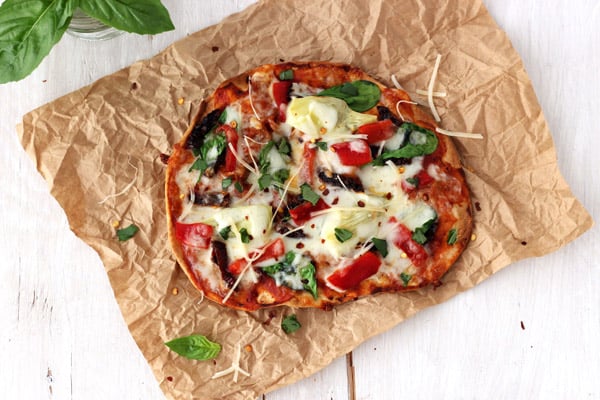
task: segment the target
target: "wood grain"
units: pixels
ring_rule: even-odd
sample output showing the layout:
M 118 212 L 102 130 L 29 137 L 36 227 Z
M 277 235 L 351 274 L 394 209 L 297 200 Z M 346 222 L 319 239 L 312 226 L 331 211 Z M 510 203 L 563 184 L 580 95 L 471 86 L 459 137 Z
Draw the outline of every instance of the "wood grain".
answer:
M 0 332 L 0 399 L 165 399 L 145 361 L 133 342 L 119 312 L 102 265 L 97 255 L 70 232 L 66 218 L 17 140 L 14 127 L 26 112 L 143 58 L 149 58 L 177 39 L 213 23 L 253 2 L 249 0 L 165 0 L 178 30 L 157 36 L 123 35 L 108 42 L 87 42 L 65 36 L 34 73 L 22 81 L 0 86 L 0 261 L 0 320 L 3 328 Z M 293 399 L 501 398 L 512 399 L 549 398 L 599 398 L 600 355 L 600 260 L 599 234 L 597 226 L 577 241 L 546 257 L 516 263 L 473 289 L 441 305 L 427 310 L 388 332 L 365 343 L 352 353 L 350 365 L 343 356 L 320 372 L 297 383 L 264 396 L 264 400 Z M 600 106 L 600 51 L 600 2 L 591 0 L 566 1 L 483 0 L 493 16 L 507 32 L 525 64 L 554 137 L 560 169 L 576 194 L 597 221 L 600 215 L 599 160 L 592 151 L 600 146 L 595 116 Z

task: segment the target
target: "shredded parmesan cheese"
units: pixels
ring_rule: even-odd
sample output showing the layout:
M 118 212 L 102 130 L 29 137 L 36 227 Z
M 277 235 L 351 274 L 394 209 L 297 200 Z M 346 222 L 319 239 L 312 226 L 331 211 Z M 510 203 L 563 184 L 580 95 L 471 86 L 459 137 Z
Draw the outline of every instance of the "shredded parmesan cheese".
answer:
M 233 360 L 232 361 L 232 365 L 228 368 L 224 370 L 218 372 L 213 375 L 211 379 L 216 379 L 233 373 L 233 382 L 237 384 L 239 374 L 245 375 L 247 378 L 251 374 L 240 367 L 241 350 L 241 346 L 239 343 L 235 351 Z
M 430 81 L 428 87 L 428 92 L 427 94 L 429 106 L 436 122 L 438 122 L 441 120 L 438 113 L 433 100 L 433 90 L 439 67 L 441 59 L 441 55 L 438 53 L 435 63 Z
M 419 103 L 417 103 L 413 101 L 405 100 L 399 100 L 396 104 L 396 110 L 399 116 L 402 120 L 406 120 L 405 119 L 401 112 L 400 113 L 399 105 L 403 103 L 406 103 L 415 105 Z
M 247 169 L 251 172 L 256 174 L 260 173 L 259 172 L 257 168 L 256 170 L 240 157 L 239 156 L 232 143 L 228 143 L 228 147 L 236 159 Z
M 391 77 L 392 82 L 397 89 L 399 89 L 404 90 L 404 89 L 400 84 L 396 78 L 394 74 L 392 74 Z
M 255 171 L 259 171 L 259 169 L 255 159 L 252 153 L 251 148 L 248 142 L 248 138 L 249 139 L 247 135 L 244 135 L 244 140 L 246 144 L 247 149 L 255 169 Z
M 467 138 L 479 139 L 483 139 L 483 135 L 479 133 L 458 132 L 446 130 L 438 127 L 437 126 L 436 131 L 439 133 L 449 136 Z
M 447 95 L 447 93 L 445 92 L 441 92 L 433 91 L 432 94 L 433 97 L 446 97 Z M 427 96 L 429 93 L 428 91 L 420 89 L 416 89 L 416 94 Z
M 261 119 L 256 110 L 253 104 L 252 97 L 252 82 L 250 78 L 249 77 L 248 88 L 248 94 L 250 105 L 252 109 L 254 114 L 259 121 L 261 121 Z

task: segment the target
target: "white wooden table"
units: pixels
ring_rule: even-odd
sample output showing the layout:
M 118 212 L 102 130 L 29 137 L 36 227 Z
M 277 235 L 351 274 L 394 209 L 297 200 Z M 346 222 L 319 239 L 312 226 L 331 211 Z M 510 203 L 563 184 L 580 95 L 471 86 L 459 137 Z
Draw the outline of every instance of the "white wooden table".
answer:
M 0 87 L 0 399 L 165 399 L 123 322 L 99 257 L 70 231 L 65 216 L 16 138 L 15 126 L 26 112 L 143 58 L 149 58 L 174 41 L 213 23 L 250 4 L 252 0 L 164 0 L 176 25 L 176 31 L 152 37 L 125 35 L 106 42 L 85 42 L 66 35 L 31 77 Z M 597 227 L 573 243 L 543 258 L 526 260 L 510 266 L 473 289 L 441 305 L 424 311 L 388 332 L 364 343 L 352 353 L 354 380 L 350 379 L 349 357 L 342 357 L 318 374 L 263 397 L 268 400 L 291 399 L 600 399 L 600 235 Z M 600 130 L 596 119 L 600 108 L 600 0 L 484 0 L 494 18 L 507 32 L 524 61 L 553 134 L 563 175 L 596 221 L 600 221 Z

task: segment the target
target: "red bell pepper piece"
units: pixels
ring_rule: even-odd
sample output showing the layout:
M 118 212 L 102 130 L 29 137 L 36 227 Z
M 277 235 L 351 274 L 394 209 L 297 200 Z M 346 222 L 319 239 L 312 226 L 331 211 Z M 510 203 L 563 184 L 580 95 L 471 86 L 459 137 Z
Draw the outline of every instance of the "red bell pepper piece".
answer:
M 237 160 L 235 156 L 228 146 L 231 144 L 235 150 L 237 147 L 239 137 L 235 129 L 229 125 L 220 125 L 216 131 L 217 133 L 224 132 L 226 136 L 227 143 L 228 145 L 226 149 L 225 159 L 224 172 L 231 172 L 235 171 L 237 164 Z
M 368 163 L 372 161 L 371 149 L 370 148 L 367 141 L 362 139 L 349 141 L 334 144 L 330 146 L 337 154 L 342 164 L 348 166 L 360 166 Z
M 314 212 L 330 208 L 330 207 L 322 198 L 314 205 L 308 201 L 303 202 L 302 204 L 289 210 L 290 215 L 295 224 L 299 226 L 304 224 L 307 221 L 311 219 L 311 214 Z
M 283 241 L 281 238 L 277 238 L 264 246 L 260 249 L 250 252 L 249 257 L 252 260 L 257 254 L 262 253 L 256 260 L 253 260 L 253 263 L 256 263 L 270 259 L 275 259 L 281 256 L 285 253 L 285 246 Z M 228 266 L 228 270 L 232 273 L 238 275 L 242 272 L 248 263 L 249 262 L 245 258 L 241 258 L 234 261 Z
M 357 130 L 357 133 L 367 135 L 366 139 L 369 144 L 373 144 L 390 138 L 394 135 L 395 131 L 393 123 L 389 118 L 384 120 L 378 121 L 360 126 Z
M 394 232 L 394 236 L 392 240 L 393 244 L 404 252 L 415 266 L 422 266 L 427 259 L 428 255 L 424 247 L 412 239 L 412 233 L 409 228 L 402 224 L 398 223 L 395 217 L 391 217 L 390 222 L 398 224 Z
M 416 181 L 416 186 L 404 180 L 401 183 L 402 188 L 407 194 L 418 188 L 426 186 L 432 183 L 435 180 L 426 172 L 427 171 L 423 169 L 413 177 Z
M 280 81 L 274 82 L 272 87 L 273 91 L 273 97 L 279 112 L 279 122 L 285 122 L 286 118 L 286 106 L 290 99 L 289 92 L 293 81 L 286 80 L 284 81 Z
M 188 246 L 198 248 L 207 249 L 210 245 L 214 229 L 211 225 L 200 223 L 184 224 L 186 223 L 175 222 L 175 237 L 181 242 Z
M 360 284 L 364 280 L 378 272 L 382 260 L 374 253 L 370 252 L 366 252 L 355 260 L 342 268 L 337 270 L 327 278 L 327 281 L 336 288 L 343 290 L 346 290 L 354 287 Z

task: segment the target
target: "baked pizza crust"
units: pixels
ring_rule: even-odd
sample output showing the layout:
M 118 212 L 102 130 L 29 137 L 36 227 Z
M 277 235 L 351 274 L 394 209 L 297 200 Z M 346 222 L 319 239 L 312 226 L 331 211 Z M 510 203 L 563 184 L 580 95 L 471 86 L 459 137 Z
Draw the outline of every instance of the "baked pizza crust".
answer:
M 203 101 L 179 143 L 175 145 L 166 168 L 165 196 L 169 241 L 177 262 L 195 287 L 211 300 L 228 307 L 244 310 L 255 310 L 259 308 L 286 305 L 296 307 L 313 307 L 329 309 L 335 305 L 380 292 L 397 292 L 411 290 L 432 284 L 438 285 L 441 279 L 467 246 L 471 236 L 472 222 L 470 197 L 459 155 L 451 138 L 436 132 L 437 125 L 429 113 L 419 106 L 408 102 L 411 98 L 404 90 L 387 87 L 360 69 L 349 65 L 325 62 L 289 62 L 276 65 L 263 65 L 225 81 L 207 98 Z M 432 251 L 425 267 L 419 267 L 419 279 L 412 279 L 407 285 L 384 274 L 372 279 L 365 279 L 356 286 L 342 291 L 336 290 L 325 283 L 322 278 L 318 278 L 318 297 L 314 298 L 308 291 L 291 289 L 285 285 L 277 285 L 271 277 L 259 272 L 257 282 L 249 289 L 244 289 L 239 286 L 225 290 L 228 286 L 221 281 L 221 289 L 215 290 L 207 278 L 194 269 L 190 260 L 190 250 L 179 240 L 175 232 L 175 225 L 183 207 L 183 195 L 176 180 L 178 171 L 193 160 L 193 155 L 185 145 L 194 129 L 211 111 L 220 109 L 248 94 L 250 78 L 258 74 L 272 74 L 287 69 L 293 69 L 300 81 L 304 80 L 312 86 L 326 88 L 345 82 L 365 80 L 375 83 L 382 90 L 380 105 L 386 106 L 396 118 L 412 122 L 435 133 L 439 142 L 435 155 L 436 161 L 443 165 L 452 183 L 440 183 L 436 181 L 426 189 L 414 191 L 411 195 L 428 202 L 435 210 L 449 208 L 446 212 L 454 217 L 452 221 L 442 220 L 431 240 Z M 448 229 L 455 229 L 457 240 L 453 245 L 447 245 Z M 203 265 L 204 270 L 219 275 L 219 266 Z M 272 111 L 265 119 L 272 124 L 277 123 Z M 376 114 L 376 110 L 372 109 L 365 112 Z M 453 186 L 449 192 L 445 186 Z

